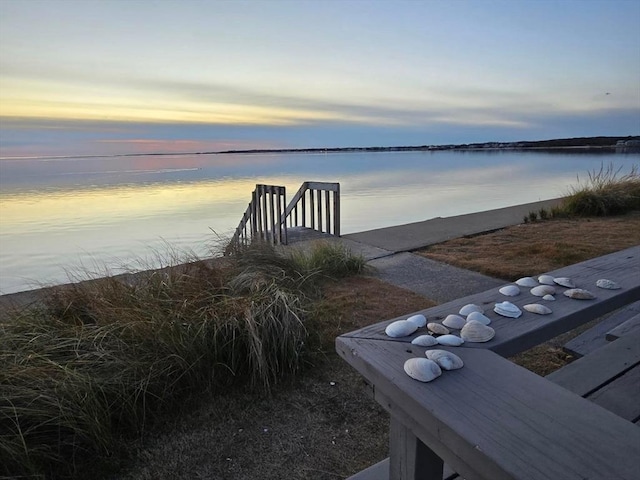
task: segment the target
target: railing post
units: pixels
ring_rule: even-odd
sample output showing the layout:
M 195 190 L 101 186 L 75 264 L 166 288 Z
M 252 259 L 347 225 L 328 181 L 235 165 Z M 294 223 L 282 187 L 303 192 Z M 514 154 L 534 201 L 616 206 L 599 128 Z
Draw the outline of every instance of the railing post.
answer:
M 325 190 L 325 217 L 326 230 L 324 230 L 328 233 L 331 233 L 331 225 L 330 204 L 330 194 L 331 194 L 329 190 Z
M 318 189 L 319 190 L 316 190 L 317 203 L 318 225 L 318 229 L 321 233 L 323 231 L 322 228 L 322 191 Z
M 266 241 L 268 228 L 267 207 L 267 201 L 266 197 L 265 186 L 261 184 L 261 193 L 260 206 L 262 217 L 262 232 L 261 239 Z
M 251 236 L 256 236 L 260 235 L 262 222 L 259 201 L 260 197 L 259 196 L 259 187 L 257 184 L 253 194 L 252 204 L 253 218 L 254 218 L 253 235 Z
M 340 237 L 340 184 L 338 183 L 336 189 L 333 194 L 333 209 L 334 235 Z
M 278 230 L 278 242 L 285 245 L 288 243 L 286 217 L 283 219 L 284 211 L 286 208 L 286 191 L 285 187 L 278 187 L 277 206 L 277 210 L 278 216 L 277 220 Z
M 315 214 L 314 199 L 313 190 L 309 190 L 310 210 L 310 227 L 315 230 Z

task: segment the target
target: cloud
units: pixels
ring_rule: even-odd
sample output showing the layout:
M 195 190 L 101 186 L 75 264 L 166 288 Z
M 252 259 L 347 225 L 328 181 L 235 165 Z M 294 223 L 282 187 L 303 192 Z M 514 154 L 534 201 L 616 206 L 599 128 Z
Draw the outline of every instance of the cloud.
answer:
M 310 125 L 327 122 L 369 125 L 404 126 L 421 125 L 427 127 L 442 123 L 449 125 L 527 128 L 533 126 L 525 120 L 532 112 L 541 115 L 565 114 L 577 111 L 589 112 L 640 104 L 640 100 L 624 94 L 602 98 L 593 95 L 559 91 L 554 93 L 501 85 L 493 87 L 462 86 L 433 83 L 422 85 L 415 83 L 408 87 L 400 80 L 397 85 L 363 89 L 359 95 L 346 96 L 340 85 L 319 90 L 311 88 L 305 91 L 270 85 L 251 86 L 212 81 L 196 81 L 185 79 L 170 79 L 136 74 L 123 77 L 111 72 L 55 69 L 42 81 L 33 80 L 34 68 L 14 66 L 4 78 L 3 114 L 35 118 L 73 118 L 87 120 L 122 120 L 131 122 L 190 123 L 244 125 Z

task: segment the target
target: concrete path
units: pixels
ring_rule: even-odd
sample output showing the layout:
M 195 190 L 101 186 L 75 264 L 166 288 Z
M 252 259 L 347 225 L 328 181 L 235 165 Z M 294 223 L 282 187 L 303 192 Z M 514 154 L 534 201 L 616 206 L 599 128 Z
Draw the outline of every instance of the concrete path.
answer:
M 428 298 L 438 303 L 444 303 L 469 295 L 504 285 L 506 281 L 493 278 L 474 272 L 431 260 L 412 253 L 403 252 L 394 255 L 372 260 L 367 263 L 375 268 L 375 276 L 381 280 L 413 292 Z
M 524 217 L 532 211 L 538 212 L 542 207 L 548 210 L 559 203 L 559 199 L 555 199 L 525 204 L 487 211 L 450 217 L 438 217 L 430 220 L 391 227 L 344 235 L 343 238 L 360 242 L 395 252 L 401 252 L 414 250 L 455 238 L 486 232 L 522 223 Z
M 451 239 L 495 230 L 522 223 L 524 217 L 532 211 L 538 212 L 542 208 L 549 209 L 560 202 L 556 199 L 525 204 L 476 213 L 444 218 L 440 217 L 425 221 L 345 235 L 339 238 L 324 234 L 302 230 L 294 230 L 290 238 L 293 248 L 308 248 L 318 239 L 341 243 L 355 253 L 363 256 L 374 269 L 376 277 L 384 281 L 419 294 L 439 303 L 442 303 L 506 284 L 506 280 L 494 278 L 425 258 L 409 252 Z

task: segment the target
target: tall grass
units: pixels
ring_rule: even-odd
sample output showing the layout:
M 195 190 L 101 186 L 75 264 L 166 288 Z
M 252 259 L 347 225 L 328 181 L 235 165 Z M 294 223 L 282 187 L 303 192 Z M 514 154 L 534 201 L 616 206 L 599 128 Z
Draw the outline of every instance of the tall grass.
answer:
M 39 478 L 77 477 L 86 474 L 87 460 L 118 458 L 120 437 L 140 435 L 148 425 L 158 421 L 162 415 L 194 394 L 208 390 L 215 392 L 239 386 L 264 393 L 277 380 L 298 370 L 307 333 L 304 321 L 312 292 L 317 288 L 317 280 L 333 273 L 310 258 L 317 254 L 313 250 L 306 256 L 289 257 L 278 253 L 271 246 L 255 245 L 232 257 L 218 262 L 195 261 L 185 265 L 123 277 L 110 277 L 53 288 L 40 304 L 15 312 L 0 324 L 0 475 Z M 322 254 L 340 256 L 329 263 L 359 264 L 345 249 Z
M 332 278 L 341 278 L 353 275 L 364 273 L 367 268 L 365 259 L 360 255 L 353 255 L 347 246 L 340 242 L 318 241 L 309 252 L 300 251 L 294 252 L 293 257 L 294 261 L 301 266 L 311 275 L 319 274 Z
M 640 175 L 635 164 L 627 174 L 622 173 L 622 167 L 616 169 L 612 163 L 606 167 L 602 164 L 599 170 L 588 172 L 588 180 L 583 184 L 578 176 L 578 185 L 571 188 L 570 192 L 563 200 L 561 208 L 565 214 L 579 216 L 603 216 L 620 214 L 640 209 Z

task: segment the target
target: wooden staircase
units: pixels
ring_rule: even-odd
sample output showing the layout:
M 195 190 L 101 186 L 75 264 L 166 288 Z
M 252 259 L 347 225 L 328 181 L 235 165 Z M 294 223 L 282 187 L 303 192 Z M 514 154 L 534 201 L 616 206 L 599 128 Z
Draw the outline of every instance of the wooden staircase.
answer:
M 226 250 L 225 254 L 231 254 L 237 249 L 247 245 L 256 240 L 268 242 L 274 245 L 286 245 L 288 241 L 288 229 L 293 228 L 301 228 L 334 235 L 340 237 L 340 183 L 318 182 L 307 181 L 302 184 L 288 205 L 286 203 L 286 190 L 284 186 L 257 184 L 247 208 Z

